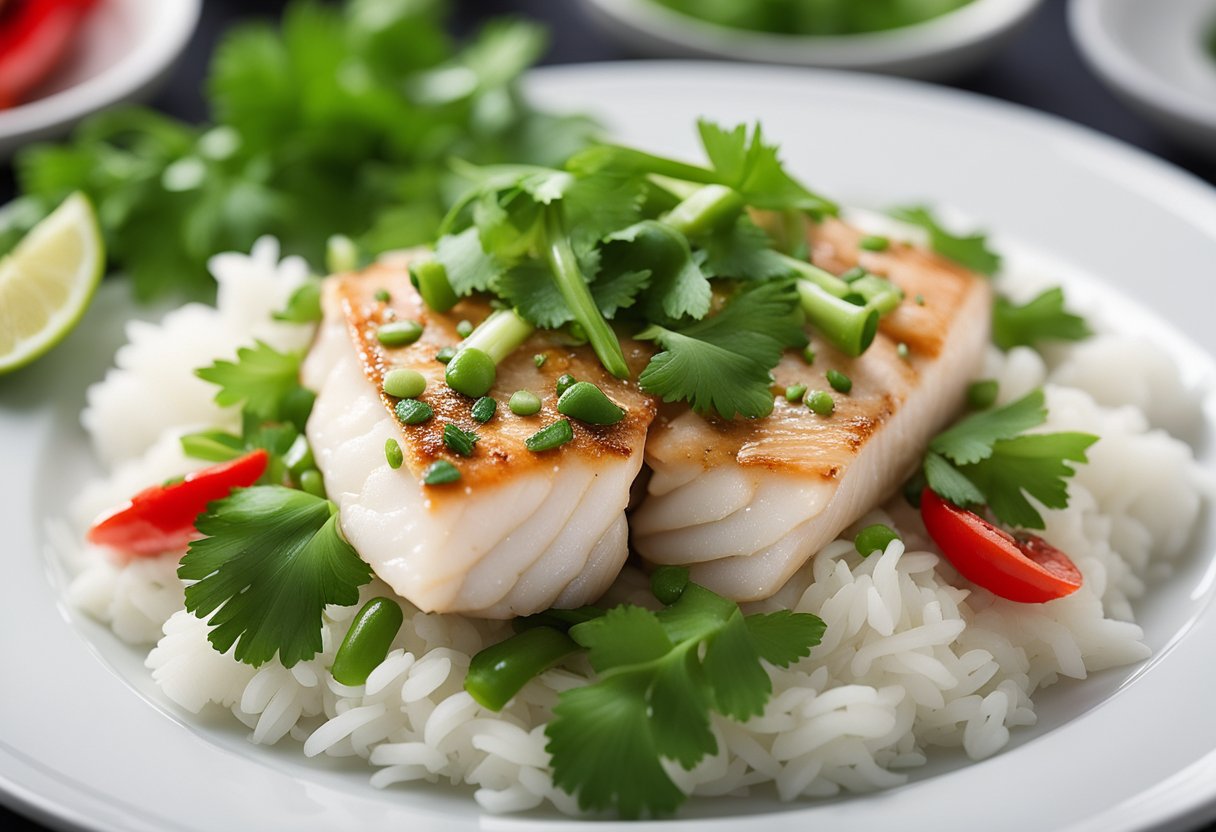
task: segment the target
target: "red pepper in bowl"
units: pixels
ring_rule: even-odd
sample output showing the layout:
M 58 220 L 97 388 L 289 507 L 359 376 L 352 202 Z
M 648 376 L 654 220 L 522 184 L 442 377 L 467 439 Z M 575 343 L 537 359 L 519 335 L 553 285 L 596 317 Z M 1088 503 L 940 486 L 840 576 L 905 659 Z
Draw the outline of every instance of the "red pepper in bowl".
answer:
M 95 5 L 96 0 L 7 0 L 0 8 L 0 109 L 11 107 L 24 102 L 32 90 L 60 64 L 74 40 L 88 11 Z

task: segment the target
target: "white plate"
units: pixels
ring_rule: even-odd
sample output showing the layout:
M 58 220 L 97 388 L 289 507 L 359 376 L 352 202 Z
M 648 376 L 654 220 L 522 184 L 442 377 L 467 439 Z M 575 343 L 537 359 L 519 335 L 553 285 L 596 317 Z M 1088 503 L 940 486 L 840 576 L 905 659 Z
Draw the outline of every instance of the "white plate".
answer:
M 164 76 L 185 47 L 198 22 L 203 0 L 108 0 L 94 7 L 65 61 L 46 82 L 41 98 L 0 112 L 0 157 L 33 140 L 61 133 L 84 116 L 108 106 L 150 94 L 154 84 Z
M 1020 30 L 1043 0 L 975 0 L 964 7 L 921 24 L 880 32 L 833 36 L 785 35 L 729 28 L 685 15 L 650 0 L 582 0 L 595 22 L 645 55 L 660 57 L 714 57 L 734 60 L 874 71 L 927 79 L 939 79 L 957 75 L 978 65 Z
M 1151 4 L 1138 0 L 1074 0 L 1070 8 L 1070 29 L 1090 67 L 1130 106 L 1184 142 L 1210 156 L 1216 156 L 1216 58 L 1207 45 L 1216 27 L 1216 5 L 1209 0 L 1172 0 Z
M 529 79 L 536 100 L 556 109 L 592 108 L 622 140 L 678 155 L 694 153 L 693 119 L 702 114 L 729 122 L 762 117 L 768 135 L 783 142 L 793 169 L 814 186 L 852 204 L 881 205 L 928 197 L 962 209 L 1013 239 L 1031 241 L 1124 293 L 1103 301 L 1133 331 L 1155 329 L 1191 377 L 1213 383 L 1216 334 L 1209 268 L 1216 260 L 1216 193 L 1205 184 L 1123 145 L 1058 120 L 985 99 L 890 79 L 789 69 L 680 63 L 638 63 L 544 70 Z M 298 832 L 331 832 L 336 829 L 533 829 L 541 818 L 480 817 L 469 793 L 441 785 L 376 792 L 362 766 L 302 757 L 297 747 L 252 747 L 232 718 L 187 719 L 162 703 L 141 664 L 141 656 L 60 602 L 62 576 L 47 548 L 43 523 L 90 472 L 87 446 L 77 424 L 84 383 L 100 375 L 120 337 L 114 322 L 131 311 L 118 287 L 110 286 L 69 341 L 37 365 L 0 382 L 0 525 L 5 539 L 0 628 L 0 797 L 68 825 L 108 830 L 294 829 Z M 772 829 L 871 830 L 896 823 L 905 830 L 1098 830 L 1110 832 L 1184 823 L 1216 808 L 1216 662 L 1211 661 L 1216 637 L 1216 533 L 1210 516 L 1194 554 L 1138 608 L 1155 658 L 1140 666 L 1097 674 L 1082 683 L 1064 683 L 1041 693 L 1037 728 L 1018 731 L 1009 750 L 979 764 L 963 766 L 949 757 L 899 789 L 829 802 L 782 804 L 770 799 L 692 801 L 683 821 L 661 826 L 741 831 L 755 827 L 757 812 Z M 1083 306 L 1101 284 L 1058 267 Z M 1208 392 L 1207 433 L 1216 425 L 1216 394 Z M 544 816 L 547 829 L 587 829 Z

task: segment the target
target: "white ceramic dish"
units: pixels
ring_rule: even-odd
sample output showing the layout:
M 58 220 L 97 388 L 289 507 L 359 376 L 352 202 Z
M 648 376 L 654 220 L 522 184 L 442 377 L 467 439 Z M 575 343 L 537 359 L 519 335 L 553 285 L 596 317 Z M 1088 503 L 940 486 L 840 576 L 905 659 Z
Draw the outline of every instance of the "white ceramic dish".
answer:
M 108 106 L 148 95 L 186 46 L 198 22 L 203 0 L 105 0 L 92 10 L 69 57 L 45 84 L 38 99 L 0 112 L 0 157 L 30 141 L 61 134 L 84 116 Z
M 1056 257 L 1039 265 L 1066 280 L 1076 305 L 1104 304 L 1127 328 L 1163 342 L 1195 385 L 1207 388 L 1204 436 L 1216 438 L 1216 327 L 1211 327 L 1211 286 L 1195 264 L 1216 262 L 1216 190 L 1137 151 L 1062 121 L 990 100 L 892 79 L 779 68 L 667 62 L 546 69 L 529 78 L 535 100 L 562 110 L 591 107 L 619 139 L 675 155 L 695 152 L 694 117 L 704 115 L 728 122 L 763 118 L 767 134 L 783 142 L 791 168 L 810 183 L 848 203 L 872 206 L 928 198 L 963 209 L 1012 240 L 1025 240 Z M 120 286 L 109 285 L 66 343 L 35 366 L 0 381 L 0 528 L 4 529 L 4 603 L 0 605 L 0 654 L 6 663 L 0 690 L 0 798 L 62 827 L 155 832 L 290 828 L 298 832 L 332 832 L 336 829 L 586 830 L 588 825 L 537 814 L 520 817 L 482 817 L 469 793 L 442 785 L 375 791 L 362 764 L 302 757 L 298 747 L 255 748 L 232 718 L 190 719 L 164 703 L 135 651 L 61 603 L 63 578 L 44 526 L 90 472 L 88 445 L 77 423 L 85 384 L 101 375 L 121 337 L 117 321 L 132 313 Z M 692 801 L 680 820 L 661 824 L 596 824 L 595 830 L 688 829 L 745 832 L 762 820 L 771 829 L 871 830 L 896 823 L 905 830 L 1121 832 L 1158 827 L 1184 829 L 1216 810 L 1216 709 L 1210 707 L 1216 672 L 1211 656 L 1216 630 L 1216 523 L 1208 513 L 1204 534 L 1170 580 L 1154 588 L 1137 610 L 1156 656 L 1144 664 L 1053 687 L 1038 697 L 1040 725 L 1018 732 L 1007 751 L 974 766 L 950 756 L 915 774 L 910 784 L 884 793 L 818 803 L 780 804 L 770 797 Z M 1209 440 L 1200 453 L 1210 469 L 1216 453 Z M 823 130 L 822 124 L 846 124 L 850 130 Z
M 601 26 L 641 53 L 657 57 L 709 57 L 736 60 L 882 72 L 925 79 L 940 79 L 958 74 L 979 64 L 1019 30 L 1043 0 L 976 0 L 961 9 L 925 23 L 891 31 L 845 36 L 801 36 L 772 34 L 731 29 L 680 14 L 649 0 L 582 0 L 592 16 Z
M 1127 104 L 1186 144 L 1216 158 L 1216 58 L 1206 46 L 1216 26 L 1216 5 L 1210 0 L 1173 0 L 1151 3 L 1140 0 L 1073 0 L 1070 10 L 1070 29 L 1088 64 Z

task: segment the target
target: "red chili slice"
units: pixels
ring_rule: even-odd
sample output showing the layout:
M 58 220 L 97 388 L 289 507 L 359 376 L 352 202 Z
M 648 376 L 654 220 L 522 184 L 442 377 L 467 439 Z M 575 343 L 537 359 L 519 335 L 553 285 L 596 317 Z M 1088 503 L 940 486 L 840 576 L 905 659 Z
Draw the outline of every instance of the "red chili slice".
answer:
M 1016 537 L 998 528 L 974 513 L 944 500 L 926 487 L 921 496 L 921 515 L 929 534 L 949 561 L 968 580 L 1005 599 L 1026 603 L 1041 603 L 1070 595 L 1082 586 L 1082 575 L 1069 557 L 1038 536 L 1024 533 Z
M 198 536 L 194 523 L 210 502 L 226 497 L 232 489 L 251 486 L 260 478 L 267 468 L 269 457 L 267 451 L 259 449 L 236 459 L 186 475 L 181 481 L 145 489 L 98 521 L 88 531 L 87 538 L 91 543 L 108 546 L 129 554 L 149 556 L 183 548 Z

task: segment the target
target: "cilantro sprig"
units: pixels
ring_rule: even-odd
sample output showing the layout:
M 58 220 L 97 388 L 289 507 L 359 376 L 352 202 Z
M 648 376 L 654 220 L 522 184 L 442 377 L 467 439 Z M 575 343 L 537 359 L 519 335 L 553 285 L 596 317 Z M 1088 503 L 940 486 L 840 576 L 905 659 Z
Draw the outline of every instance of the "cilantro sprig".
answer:
M 741 722 L 763 713 L 773 688 L 763 663 L 786 667 L 806 656 L 822 638 L 825 623 L 815 615 L 785 611 L 744 616 L 737 604 L 687 580 L 687 569 L 665 568 L 655 573 L 656 595 L 672 591 L 668 573 L 681 573 L 672 603 L 658 612 L 627 604 L 604 610 L 553 611 L 526 622 L 524 631 L 474 657 L 466 687 L 484 705 L 498 710 L 530 677 L 582 647 L 597 676 L 589 684 L 562 692 L 546 729 L 555 785 L 576 796 L 583 811 L 615 810 L 621 817 L 662 816 L 674 812 L 687 796 L 671 781 L 660 761 L 666 758 L 689 770 L 719 748 L 710 724 L 712 712 Z
M 208 619 L 210 644 L 222 654 L 231 649 L 237 660 L 257 667 L 277 657 L 286 668 L 315 655 L 322 648 L 321 615 L 327 604 L 351 605 L 358 601 L 358 588 L 370 580 L 370 568 L 341 536 L 337 527 L 336 507 L 327 500 L 282 486 L 257 486 L 233 491 L 228 497 L 211 504 L 195 525 L 205 537 L 191 544 L 179 567 L 178 576 L 191 583 L 185 589 L 186 609 L 198 617 Z
M 1059 287 L 1053 287 L 1042 292 L 1026 303 L 1020 305 L 998 296 L 994 302 L 992 324 L 992 340 L 1003 352 L 1018 346 L 1028 346 L 1035 347 L 1046 341 L 1079 341 L 1090 337 L 1093 333 L 1085 319 L 1066 310 L 1064 291 Z
M 1071 463 L 1087 462 L 1086 450 L 1098 440 L 1097 436 L 1079 432 L 1029 433 L 1045 422 L 1047 415 L 1043 390 L 1036 390 L 1003 407 L 974 414 L 960 421 L 933 439 L 924 457 L 923 471 L 927 484 L 942 498 L 962 507 L 986 506 L 999 521 L 1014 528 L 1041 529 L 1046 526 L 1043 517 L 1027 497 L 1032 497 L 1047 508 L 1063 509 L 1068 505 L 1067 479 L 1076 473 Z
M 760 418 L 772 412 L 774 399 L 770 391 L 770 371 L 786 348 L 806 346 L 807 340 L 802 328 L 797 292 L 790 281 L 763 283 L 735 298 L 721 313 L 680 329 L 652 325 L 637 335 L 639 339 L 656 341 L 665 349 L 654 357 L 638 379 L 641 387 L 667 401 L 686 400 L 695 411 L 704 415 L 713 412 L 729 419 L 737 414 L 747 418 Z
M 898 220 L 921 227 L 928 232 L 930 246 L 933 251 L 958 263 L 978 273 L 991 276 L 1000 270 L 1001 256 L 989 247 L 986 234 L 978 232 L 962 235 L 953 233 L 943 226 L 927 206 L 909 206 L 892 210 L 891 215 Z
M 786 347 L 805 345 L 804 320 L 844 353 L 859 356 L 876 336 L 879 315 L 892 311 L 903 296 L 890 282 L 873 275 L 855 285 L 782 252 L 748 214 L 748 209 L 796 211 L 820 216 L 835 212 L 837 206 L 807 189 L 785 170 L 774 146 L 765 142 L 759 126 L 725 128 L 704 120 L 697 125 L 709 166 L 694 165 L 615 145 L 595 146 L 575 155 L 560 169 L 531 165 L 453 166 L 471 185 L 449 213 L 432 261 L 415 267 L 416 284 L 438 303 L 451 304 L 459 296 L 488 291 L 516 316 L 510 328 L 488 320 L 464 342 L 448 369 L 448 385 L 465 394 L 462 367 L 477 365 L 479 379 L 493 381 L 489 369 L 538 328 L 570 327 L 571 334 L 588 342 L 606 369 L 621 379 L 630 376 L 617 333 L 623 329 L 662 348 L 638 378 L 641 386 L 669 401 L 688 401 L 699 413 L 756 418 L 772 411 L 769 376 Z

